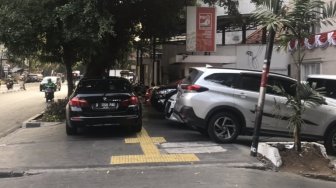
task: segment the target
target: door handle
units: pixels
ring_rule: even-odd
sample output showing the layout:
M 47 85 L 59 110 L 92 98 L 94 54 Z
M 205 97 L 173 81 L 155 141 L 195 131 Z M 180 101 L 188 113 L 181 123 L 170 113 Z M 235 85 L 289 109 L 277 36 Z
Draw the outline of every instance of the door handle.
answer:
M 247 97 L 245 93 L 241 93 L 239 94 L 241 98 L 246 98 Z

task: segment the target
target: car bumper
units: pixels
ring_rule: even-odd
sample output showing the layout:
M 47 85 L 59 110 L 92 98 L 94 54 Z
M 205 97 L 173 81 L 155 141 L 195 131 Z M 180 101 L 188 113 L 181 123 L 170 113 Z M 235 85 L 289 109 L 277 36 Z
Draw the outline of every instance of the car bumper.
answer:
M 185 123 L 189 126 L 197 129 L 201 128 L 202 129 L 206 129 L 206 122 L 205 120 L 198 117 L 196 115 L 192 107 L 190 107 L 184 106 L 184 108 L 183 106 L 179 112 L 174 111 L 174 113 L 173 113 L 175 117 L 177 116 L 179 120 Z
M 72 116 L 70 117 L 71 125 L 78 127 L 100 126 L 132 126 L 137 124 L 141 119 L 142 118 L 138 115 L 133 115 L 113 116 L 101 116 L 95 117 L 83 116 L 80 115 L 76 116 Z

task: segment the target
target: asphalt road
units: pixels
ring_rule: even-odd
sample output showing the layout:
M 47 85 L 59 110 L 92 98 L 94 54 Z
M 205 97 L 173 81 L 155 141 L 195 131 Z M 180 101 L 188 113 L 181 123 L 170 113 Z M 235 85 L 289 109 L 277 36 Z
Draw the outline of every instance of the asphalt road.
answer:
M 19 85 L 14 86 L 13 90 L 8 91 L 5 87 L 5 85 L 1 85 L 0 92 L 0 137 L 1 137 L 14 130 L 21 126 L 24 121 L 37 114 L 42 112 L 45 108 L 47 104 L 46 103 L 44 97 L 44 93 L 39 91 L 39 83 L 30 83 L 26 85 L 26 90 L 20 90 Z M 61 91 L 55 93 L 55 98 L 65 98 L 67 89 L 64 83 Z

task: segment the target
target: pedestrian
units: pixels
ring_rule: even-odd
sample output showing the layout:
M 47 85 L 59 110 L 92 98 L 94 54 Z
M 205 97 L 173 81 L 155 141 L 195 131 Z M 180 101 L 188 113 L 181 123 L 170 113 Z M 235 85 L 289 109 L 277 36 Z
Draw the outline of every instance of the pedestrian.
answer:
M 26 81 L 26 77 L 27 76 L 23 75 L 22 80 L 22 84 L 21 89 L 26 90 L 25 85 Z

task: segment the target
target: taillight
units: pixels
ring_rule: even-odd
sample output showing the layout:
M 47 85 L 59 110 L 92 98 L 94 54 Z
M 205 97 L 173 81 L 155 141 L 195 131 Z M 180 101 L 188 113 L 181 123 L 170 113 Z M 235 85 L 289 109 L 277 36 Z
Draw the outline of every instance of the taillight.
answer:
M 133 105 L 138 105 L 139 102 L 138 97 L 134 96 L 129 97 L 131 98 L 121 101 L 120 106 L 127 107 Z
M 69 102 L 69 105 L 73 107 L 84 107 L 88 106 L 88 102 L 86 100 L 76 97 L 72 98 Z
M 200 92 L 207 91 L 208 89 L 208 88 L 197 85 L 181 85 L 181 88 L 187 92 Z

